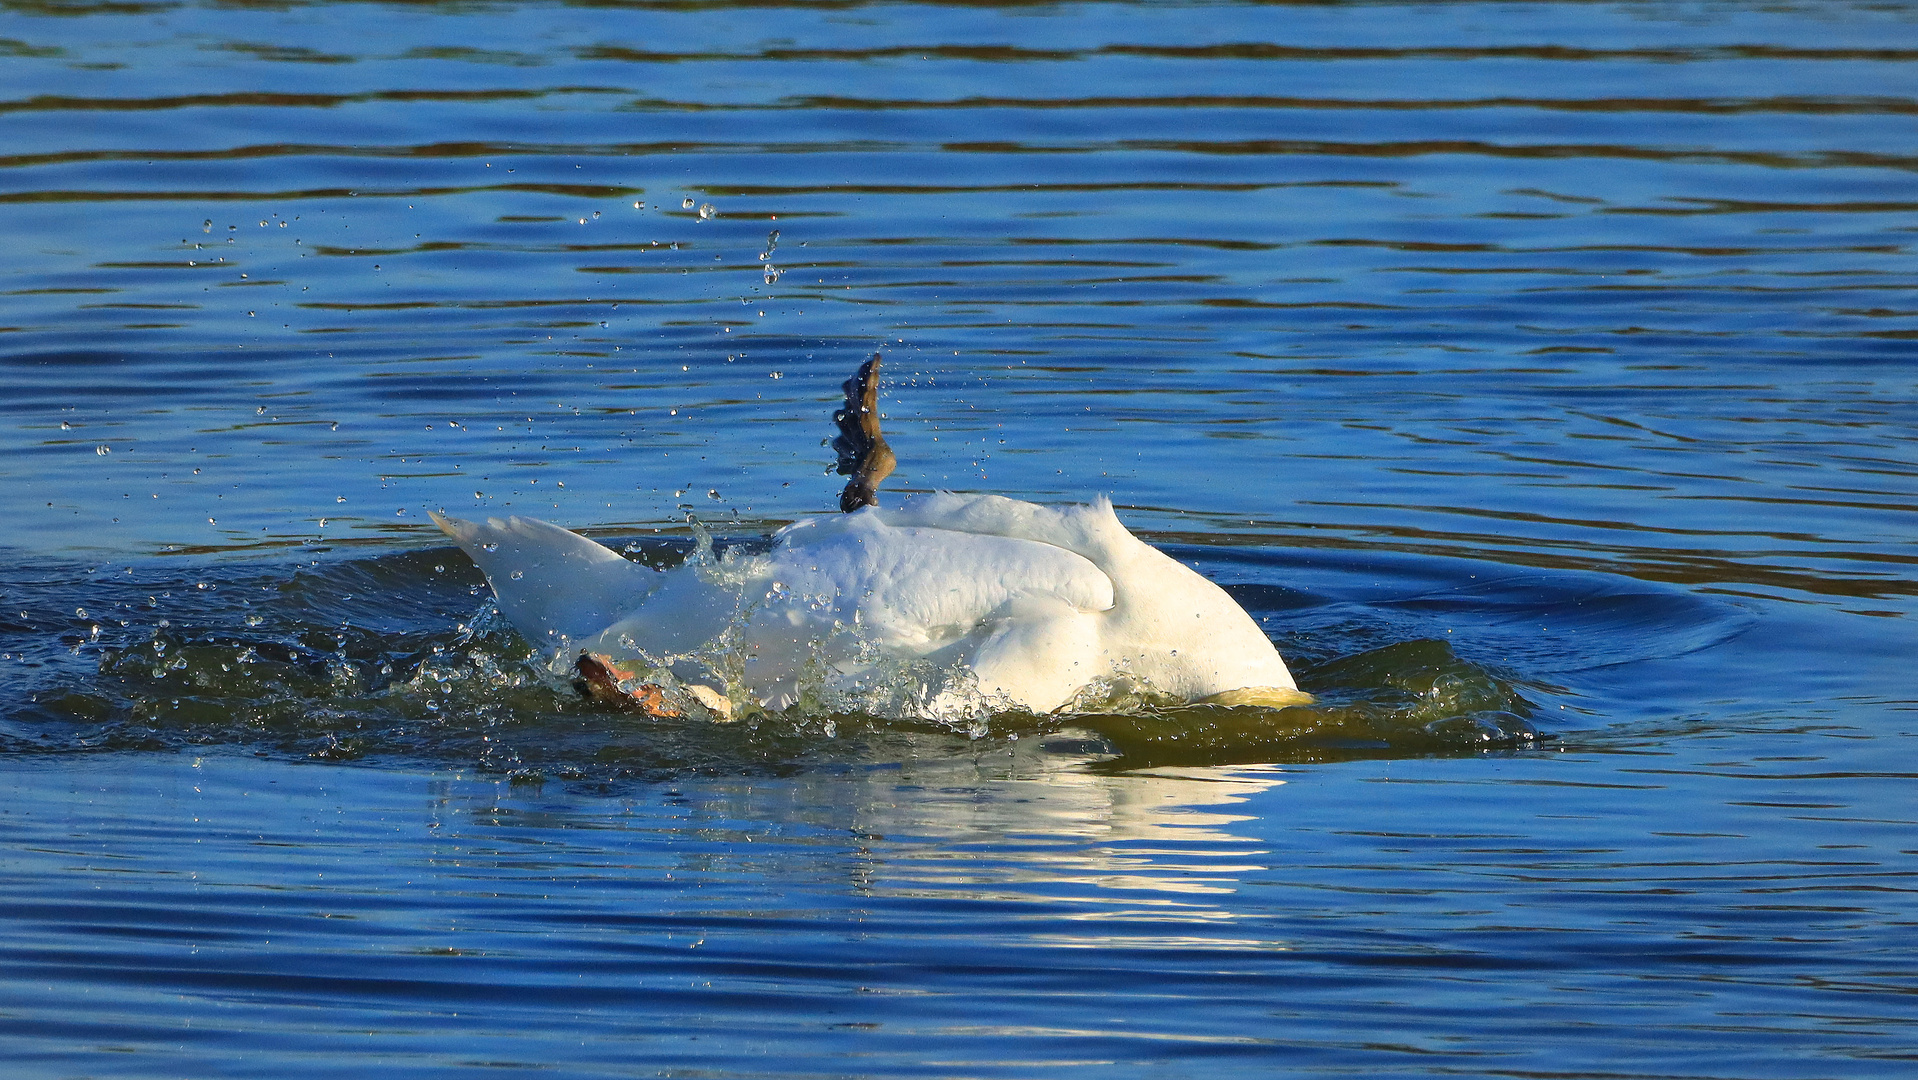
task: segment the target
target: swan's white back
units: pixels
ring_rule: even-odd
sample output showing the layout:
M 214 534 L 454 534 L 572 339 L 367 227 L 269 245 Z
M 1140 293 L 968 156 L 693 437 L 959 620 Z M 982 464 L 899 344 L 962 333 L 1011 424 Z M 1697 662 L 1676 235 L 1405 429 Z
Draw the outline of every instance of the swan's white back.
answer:
M 966 669 L 985 702 L 1043 712 L 1057 709 L 1094 681 L 1124 675 L 1188 701 L 1248 688 L 1288 692 L 1295 684 L 1269 639 L 1223 589 L 1129 534 L 1104 498 L 1090 506 L 1051 508 L 995 496 L 941 494 L 794 524 L 777 534 L 772 551 L 657 573 L 563 529 L 521 517 L 477 523 L 434 517 L 487 574 L 507 618 L 534 643 L 670 661 L 720 639 L 738 654 L 725 674 L 750 698 L 775 709 L 796 701 L 805 678 L 855 679 L 883 659 L 925 659 Z

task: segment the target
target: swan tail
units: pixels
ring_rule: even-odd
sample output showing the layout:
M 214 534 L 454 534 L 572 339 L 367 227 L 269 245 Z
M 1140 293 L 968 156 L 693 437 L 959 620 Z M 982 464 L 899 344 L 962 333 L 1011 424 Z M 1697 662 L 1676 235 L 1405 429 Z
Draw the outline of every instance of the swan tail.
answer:
M 585 537 L 537 519 L 518 517 L 490 518 L 483 522 L 467 521 L 432 512 L 433 521 L 461 547 L 487 577 L 509 622 L 537 646 L 551 646 L 591 637 L 630 613 L 653 589 L 660 575 Z

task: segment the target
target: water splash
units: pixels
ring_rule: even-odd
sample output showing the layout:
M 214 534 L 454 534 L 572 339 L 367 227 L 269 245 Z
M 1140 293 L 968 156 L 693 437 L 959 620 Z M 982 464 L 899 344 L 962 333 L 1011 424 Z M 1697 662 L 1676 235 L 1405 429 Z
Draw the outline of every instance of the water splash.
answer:
M 984 695 L 963 665 L 887 657 L 836 614 L 830 597 L 799 597 L 761 572 L 765 543 L 720 541 L 695 517 L 688 538 L 640 538 L 620 545 L 629 555 L 661 568 L 683 565 L 707 583 L 741 598 L 730 629 L 684 656 L 646 656 L 628 648 L 631 683 L 653 683 L 677 716 L 648 716 L 590 703 L 575 690 L 571 643 L 526 643 L 499 615 L 478 572 L 447 548 L 295 565 L 163 567 L 111 576 L 75 572 L 41 604 L 23 596 L 0 630 L 0 647 L 27 676 L 0 726 L 0 753 L 231 746 L 274 755 L 327 759 L 396 758 L 444 765 L 589 777 L 636 768 L 754 770 L 900 733 L 989 742 L 1072 728 L 1103 749 L 1115 767 L 1475 752 L 1532 748 L 1543 741 L 1519 678 L 1460 656 L 1444 641 L 1405 638 L 1341 655 L 1326 634 L 1313 654 L 1287 645 L 1313 704 L 1280 709 L 1185 704 L 1124 675 L 1089 687 L 1061 712 L 1037 717 Z M 830 628 L 796 661 L 789 699 L 765 709 L 745 690 L 753 656 L 740 646 L 751 619 L 793 610 Z M 1307 626 L 1314 616 L 1304 609 L 1286 616 Z

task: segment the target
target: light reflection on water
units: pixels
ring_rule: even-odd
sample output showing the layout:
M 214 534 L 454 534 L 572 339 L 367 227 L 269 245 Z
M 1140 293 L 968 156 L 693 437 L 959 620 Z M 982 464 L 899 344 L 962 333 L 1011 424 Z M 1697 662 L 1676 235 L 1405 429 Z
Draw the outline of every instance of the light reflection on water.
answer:
M 1908 738 L 1913 577 L 1913 73 L 1910 5 L 678 5 L 39 4 L 0 11 L 0 262 L 0 776 L 2 1032 L 26 1075 L 434 1073 L 511 1064 L 571 1075 L 1193 1074 L 1244 1064 L 1301 1073 L 1770 1077 L 1903 1075 L 1914 1045 Z M 984 736 L 870 719 L 801 717 L 726 730 L 615 718 L 582 706 L 482 612 L 482 584 L 423 514 L 534 513 L 670 560 L 689 543 L 688 512 L 737 539 L 831 507 L 827 415 L 852 361 L 879 347 L 898 489 L 984 490 L 1048 502 L 1112 495 L 1126 523 L 1232 589 L 1325 703 L 1319 711 L 996 719 Z M 1546 736 L 1523 745 L 1480 737 L 1517 719 Z
M 1127 903 L 1150 908 L 1157 919 L 1225 920 L 1234 914 L 1205 902 L 1207 896 L 1235 894 L 1241 875 L 1266 869 L 1255 840 L 1230 831 L 1248 817 L 1228 812 L 1259 793 L 1284 783 L 1283 777 L 1254 769 L 1135 772 L 1119 777 L 1049 767 L 983 784 L 962 764 L 949 762 L 953 783 L 918 774 L 907 791 L 888 781 L 885 799 L 857 799 L 864 810 L 855 829 L 886 838 L 886 855 L 876 861 L 868 887 L 881 895 L 912 896 L 931 888 L 981 899 L 1014 900 L 1026 894 L 1003 890 L 1002 885 L 1043 887 L 1049 897 L 1071 888 L 1128 893 Z M 1113 917 L 1134 918 L 1138 913 L 1129 909 Z M 933 771 L 921 764 L 915 774 Z

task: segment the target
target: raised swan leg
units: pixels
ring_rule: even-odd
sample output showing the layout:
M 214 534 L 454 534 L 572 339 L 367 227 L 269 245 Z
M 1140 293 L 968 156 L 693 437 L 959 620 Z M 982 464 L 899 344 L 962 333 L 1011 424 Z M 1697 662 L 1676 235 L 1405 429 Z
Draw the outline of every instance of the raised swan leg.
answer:
M 845 405 L 834 413 L 833 419 L 841 432 L 831 443 L 837 455 L 837 473 L 852 477 L 840 496 L 840 510 L 849 513 L 868 505 L 878 505 L 877 486 L 895 469 L 896 459 L 881 433 L 876 405 L 877 377 L 881 356 L 876 353 L 862 364 L 854 377 L 844 382 Z

